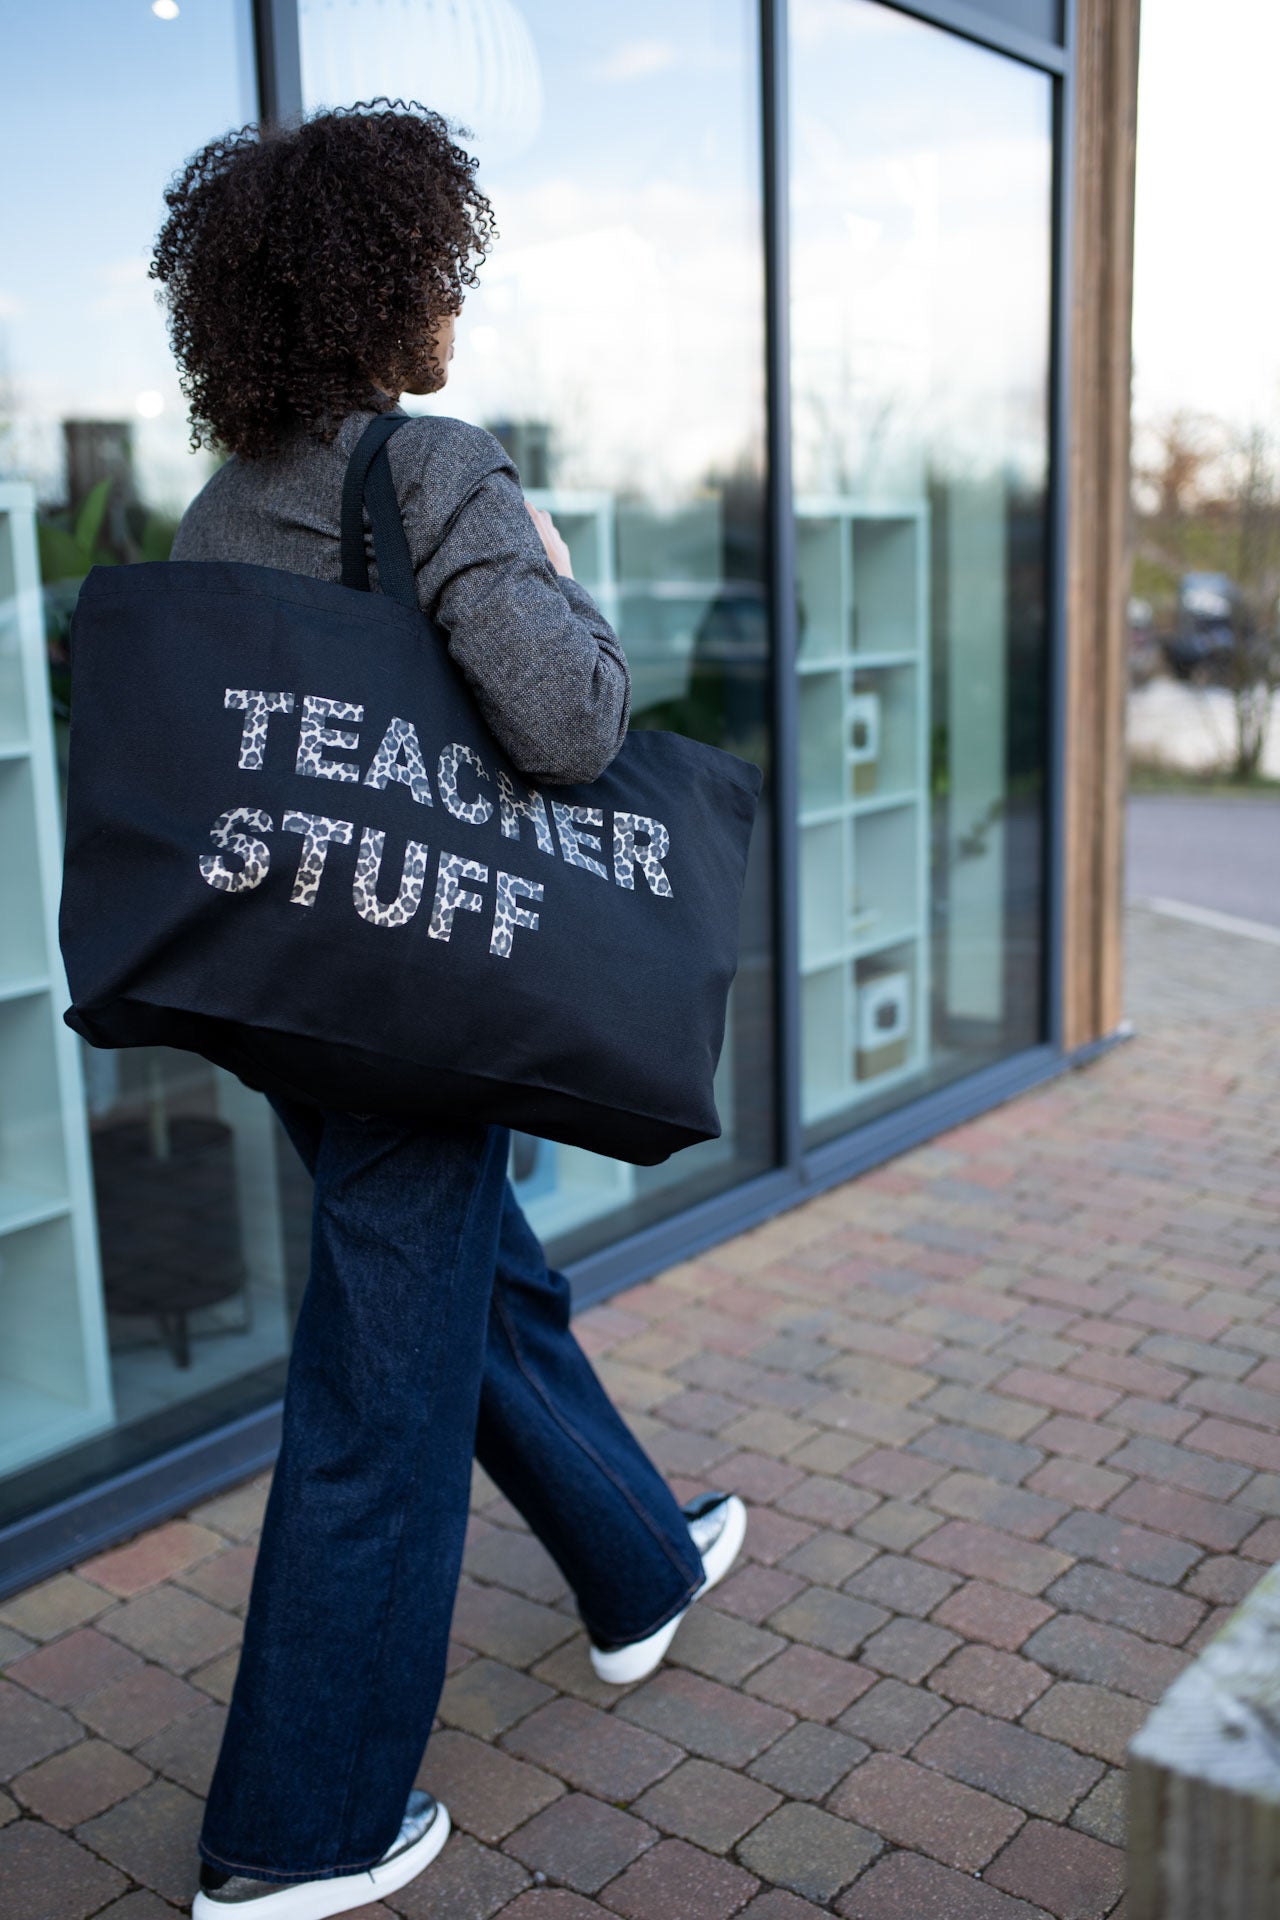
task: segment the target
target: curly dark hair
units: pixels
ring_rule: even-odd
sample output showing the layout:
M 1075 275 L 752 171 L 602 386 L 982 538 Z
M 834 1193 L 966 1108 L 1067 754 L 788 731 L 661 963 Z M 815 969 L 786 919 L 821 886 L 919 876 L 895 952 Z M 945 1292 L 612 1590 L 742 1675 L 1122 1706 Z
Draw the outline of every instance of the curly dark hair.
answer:
M 453 141 L 445 118 L 418 104 L 380 97 L 273 126 L 247 125 L 214 139 L 189 160 L 164 191 L 170 213 L 157 237 L 147 276 L 162 283 L 170 313 L 170 337 L 192 423 L 190 442 L 255 458 L 276 446 L 283 431 L 300 423 L 327 443 L 349 412 L 392 404 L 376 390 L 431 392 L 445 381 L 432 356 L 430 334 L 443 315 L 460 311 L 464 287 L 478 284 L 470 254 L 482 261 L 496 232 L 491 204 L 472 179 L 479 162 Z

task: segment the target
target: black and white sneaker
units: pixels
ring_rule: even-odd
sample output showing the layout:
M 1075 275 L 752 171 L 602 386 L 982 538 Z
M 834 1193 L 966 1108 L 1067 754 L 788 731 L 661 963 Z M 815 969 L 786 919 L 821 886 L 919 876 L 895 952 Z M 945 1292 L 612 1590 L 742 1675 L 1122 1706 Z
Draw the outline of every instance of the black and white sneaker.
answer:
M 746 1529 L 746 1509 L 738 1495 L 715 1492 L 696 1497 L 681 1507 L 703 1562 L 704 1579 L 693 1598 L 701 1597 L 727 1573 L 741 1551 Z M 646 1638 L 607 1650 L 591 1645 L 590 1661 L 597 1677 L 613 1684 L 626 1684 L 645 1677 L 659 1665 L 688 1609 L 688 1605 Z
M 201 1859 L 199 1886 L 192 1908 L 193 1920 L 226 1920 L 229 1914 L 246 1912 L 256 1920 L 320 1920 L 369 1905 L 407 1884 L 438 1856 L 448 1837 L 451 1825 L 446 1808 L 422 1789 L 411 1790 L 399 1833 L 384 1855 L 372 1867 L 340 1876 L 289 1883 L 273 1882 L 221 1871 Z

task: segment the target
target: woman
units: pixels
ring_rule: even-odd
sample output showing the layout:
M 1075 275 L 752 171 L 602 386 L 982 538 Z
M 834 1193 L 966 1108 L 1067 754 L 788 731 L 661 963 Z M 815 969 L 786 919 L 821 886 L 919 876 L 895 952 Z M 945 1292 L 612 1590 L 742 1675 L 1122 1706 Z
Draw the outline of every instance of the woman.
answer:
M 291 1347 L 280 1449 L 264 1517 L 237 1678 L 201 1832 L 197 1917 L 238 1911 L 298 1920 L 350 1911 L 406 1884 L 434 1860 L 449 1833 L 446 1810 L 413 1784 L 438 1703 L 464 1536 L 473 1453 L 552 1555 L 573 1589 L 598 1677 L 623 1684 L 654 1670 L 693 1598 L 723 1576 L 741 1548 L 746 1514 L 737 1497 L 713 1492 L 681 1507 L 618 1415 L 570 1331 L 568 1282 L 547 1261 L 507 1179 L 510 1131 L 499 1125 L 414 1126 L 279 1099 L 272 1104 L 315 1181 L 311 1270 Z M 436 113 L 380 99 L 265 133 L 249 126 L 209 144 L 172 183 L 150 273 L 164 285 L 195 445 L 230 453 L 183 515 L 171 559 L 250 562 L 340 581 L 340 493 L 347 456 L 371 417 L 444 385 L 464 290 L 496 229 L 468 157 Z M 628 664 L 616 635 L 572 573 L 569 553 L 548 515 L 524 502 L 516 467 L 493 434 L 459 419 L 432 414 L 398 430 L 388 449 L 423 608 L 439 623 L 493 733 L 520 771 L 542 783 L 592 781 L 625 739 L 631 697 Z

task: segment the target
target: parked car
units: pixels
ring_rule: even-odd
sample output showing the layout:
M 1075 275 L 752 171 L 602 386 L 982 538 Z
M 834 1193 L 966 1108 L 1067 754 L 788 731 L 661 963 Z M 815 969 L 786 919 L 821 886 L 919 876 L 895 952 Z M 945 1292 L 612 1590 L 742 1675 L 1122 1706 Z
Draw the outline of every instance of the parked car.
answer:
M 1163 638 L 1164 651 L 1172 672 L 1182 681 L 1222 681 L 1228 679 L 1238 640 L 1242 639 L 1241 598 L 1235 583 L 1225 574 L 1213 572 L 1189 572 L 1181 577 L 1178 588 L 1174 631 Z

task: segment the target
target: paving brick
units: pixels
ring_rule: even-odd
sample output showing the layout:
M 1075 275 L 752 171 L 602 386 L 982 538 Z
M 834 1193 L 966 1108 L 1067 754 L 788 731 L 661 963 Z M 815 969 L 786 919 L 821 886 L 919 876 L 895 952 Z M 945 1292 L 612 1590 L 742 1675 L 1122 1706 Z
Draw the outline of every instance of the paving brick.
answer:
M 594 1707 L 612 1708 L 628 1688 L 599 1680 L 590 1664 L 587 1637 L 580 1631 L 531 1668 L 532 1677 L 558 1692 L 581 1700 Z M 629 1684 L 633 1689 L 638 1682 Z
M 910 1452 L 942 1464 L 973 1471 L 1016 1484 L 1043 1462 L 1045 1455 L 1038 1445 L 1025 1444 L 961 1423 L 939 1424 L 910 1443 Z
M 713 1605 L 719 1610 L 728 1612 L 755 1624 L 760 1624 L 767 1616 L 803 1590 L 806 1580 L 797 1573 L 788 1572 L 776 1567 L 763 1566 L 748 1562 L 737 1569 L 716 1589 Z M 845 1536 L 831 1536 L 840 1540 Z
M 409 1920 L 439 1920 L 446 1914 L 449 1920 L 488 1920 L 530 1884 L 530 1876 L 515 1860 L 454 1829 L 443 1852 L 429 1870 L 394 1895 L 394 1912 Z M 370 1917 L 384 1910 L 380 1904 L 366 1910 Z
M 848 1529 L 877 1505 L 877 1496 L 865 1490 L 825 1476 L 809 1475 L 780 1495 L 776 1503 L 780 1510 L 827 1527 Z
M 1024 1727 L 961 1707 L 921 1740 L 912 1757 L 968 1784 L 993 1794 L 1027 1811 L 1061 1821 L 1102 1775 L 1102 1765 Z
M 602 1903 L 631 1920 L 729 1920 L 759 1888 L 759 1881 L 743 1869 L 675 1838 L 658 1843 L 602 1892 Z
M 1168 1444 L 1179 1441 L 1196 1422 L 1197 1414 L 1174 1403 L 1149 1400 L 1135 1396 L 1127 1396 L 1119 1401 L 1105 1417 L 1105 1424 L 1114 1427 L 1131 1436 L 1150 1438 Z
M 1053 1609 L 1041 1601 L 980 1580 L 966 1583 L 941 1603 L 932 1617 L 967 1638 L 1015 1652 L 1033 1631 L 1052 1616 Z
M 972 1577 L 981 1577 L 1028 1594 L 1038 1594 L 1069 1565 L 1069 1555 L 1053 1546 L 1027 1542 L 978 1523 L 957 1520 L 948 1522 L 919 1545 L 916 1551 L 922 1559 Z
M 1187 1374 L 1133 1356 L 1093 1351 L 1072 1362 L 1068 1370 L 1072 1375 L 1113 1388 L 1124 1394 L 1137 1395 L 1153 1400 L 1169 1399 L 1187 1384 Z
M 261 1526 L 269 1489 L 271 1476 L 269 1472 L 257 1476 L 192 1508 L 185 1517 L 233 1539 L 248 1540 L 258 1532 Z
M 1083 1507 L 1093 1510 L 1101 1509 L 1121 1491 L 1127 1483 L 1123 1474 L 1063 1456 L 1054 1456 L 1028 1478 L 1026 1483 L 1029 1488 L 1069 1507 Z
M 872 1450 L 872 1443 L 857 1436 L 827 1428 L 788 1456 L 788 1464 L 802 1469 L 806 1472 L 847 1479 L 849 1469 Z
M 67 1572 L 56 1575 L 0 1603 L 0 1622 L 35 1642 L 52 1640 L 95 1618 L 114 1602 L 114 1596 L 74 1573 Z
M 1151 1438 L 1138 1438 L 1129 1441 L 1109 1458 L 1111 1468 L 1132 1477 L 1164 1483 L 1216 1500 L 1230 1499 L 1250 1477 L 1247 1469 L 1187 1448 Z
M 831 1796 L 828 1804 L 835 1814 L 853 1820 L 896 1844 L 923 1851 L 947 1864 L 973 1872 L 983 1867 L 1020 1827 L 1025 1816 L 1001 1802 L 896 1755 L 877 1752 L 857 1767 Z
M 240 1619 L 171 1584 L 150 1589 L 123 1602 L 100 1620 L 102 1631 L 141 1655 L 181 1674 L 237 1645 L 243 1632 Z
M 912 1499 L 923 1493 L 942 1476 L 942 1469 L 938 1464 L 912 1454 L 896 1450 L 877 1448 L 868 1453 L 847 1471 L 846 1477 L 854 1484 L 886 1497 Z
M 1205 1606 L 1191 1596 L 1139 1580 L 1118 1570 L 1079 1562 L 1046 1591 L 1046 1598 L 1064 1611 L 1071 1611 L 1129 1629 L 1151 1639 L 1181 1646 L 1204 1618 Z
M 0 1779 L 9 1779 L 53 1754 L 76 1743 L 83 1737 L 82 1729 L 69 1714 L 6 1680 L 0 1680 Z
M 149 1891 L 136 1890 L 104 1909 L 96 1916 L 96 1920 L 173 1920 L 178 1910 Z M 390 1909 L 381 1909 L 384 1916 L 389 1915 Z M 378 1914 L 380 1910 L 374 1907 L 372 1914 Z
M 1063 1680 L 1049 1689 L 1026 1713 L 1023 1723 L 1032 1730 L 1075 1749 L 1118 1765 L 1123 1762 L 1128 1744 L 1148 1716 L 1148 1705 L 1099 1686 Z
M 1088 1422 L 1068 1416 L 1056 1416 L 1035 1430 L 1032 1439 L 1034 1447 L 1056 1455 L 1065 1455 L 1093 1465 L 1099 1464 L 1123 1442 L 1115 1432 L 1094 1422 Z
M 1070 1825 L 1113 1847 L 1124 1848 L 1127 1838 L 1127 1796 L 1125 1774 L 1112 1768 L 1071 1814 Z
M 1143 1640 L 1123 1630 L 1074 1615 L 1058 1615 L 1035 1633 L 1026 1644 L 1025 1652 L 1048 1670 L 1065 1678 L 1098 1684 L 1155 1703 L 1187 1662 L 1182 1652 Z
M 36 1643 L 12 1628 L 0 1624 L 0 1668 L 6 1667 L 14 1661 L 33 1650 Z
M 780 1564 L 783 1570 L 807 1583 L 836 1588 L 875 1557 L 878 1548 L 873 1544 L 850 1535 L 827 1530 L 813 1531 L 808 1538 L 787 1554 Z
M 925 1617 L 959 1584 L 955 1577 L 938 1568 L 924 1564 L 917 1558 L 884 1553 L 846 1582 L 844 1591 L 895 1612 L 903 1612 Z
M 884 1674 L 912 1683 L 920 1681 L 959 1645 L 958 1637 L 943 1627 L 915 1619 L 900 1617 L 893 1620 L 865 1643 L 861 1657 L 864 1664 Z
M 765 1702 L 730 1690 L 694 1674 L 666 1669 L 628 1696 L 618 1705 L 617 1716 L 681 1746 L 693 1754 L 734 1767 L 744 1766 L 793 1723 L 793 1716 Z M 542 1710 L 547 1714 L 555 1713 L 555 1707 Z
M 1158 1584 L 1177 1585 L 1200 1556 L 1197 1549 L 1137 1525 L 1127 1525 L 1113 1515 L 1078 1512 L 1069 1516 L 1049 1537 L 1049 1544 L 1077 1557 L 1091 1559 Z M 1121 1503 L 1130 1506 L 1121 1495 Z
M 1137 1350 L 1141 1354 L 1166 1367 L 1180 1369 L 1189 1374 L 1208 1374 L 1229 1379 L 1242 1377 L 1253 1364 L 1250 1357 L 1222 1345 L 1165 1334 L 1155 1334 L 1143 1340 Z
M 1176 1488 L 1147 1481 L 1131 1482 L 1110 1508 L 1113 1516 L 1168 1533 L 1218 1551 L 1229 1551 L 1238 1546 L 1249 1530 L 1252 1516 L 1238 1505 L 1205 1499 Z
M 56 1705 L 70 1705 L 142 1664 L 137 1655 L 94 1627 L 80 1627 L 16 1660 L 7 1670 L 9 1678 Z
M 209 1695 L 160 1667 L 138 1664 L 122 1677 L 89 1696 L 77 1706 L 77 1715 L 87 1726 L 118 1746 L 131 1748 L 184 1715 L 205 1706 Z
M 876 1863 L 836 1904 L 836 1911 L 849 1920 L 1041 1920 L 1042 1911 L 1006 1895 L 986 1883 L 915 1853 L 898 1851 Z
M 206 1796 L 221 1744 L 228 1710 L 221 1704 L 209 1701 L 192 1714 L 182 1716 L 135 1748 L 135 1758 L 154 1771 L 174 1780 L 202 1797 Z
M 1229 1419 L 1257 1425 L 1272 1433 L 1280 1424 L 1280 1394 L 1266 1389 L 1256 1374 L 1247 1384 L 1211 1378 L 1193 1380 L 1180 1396 L 1181 1404 L 1188 1408 L 1221 1415 Z
M 550 1606 L 569 1592 L 566 1581 L 544 1547 L 530 1534 L 494 1526 L 468 1549 L 465 1565 L 471 1578 L 496 1585 L 530 1600 Z
M 946 1699 L 1004 1718 L 1015 1719 L 1050 1685 L 1049 1676 L 1039 1667 L 1013 1653 L 986 1646 L 962 1646 L 945 1663 L 930 1675 L 928 1685 Z
M 1071 1375 L 1028 1368 L 1015 1368 L 1000 1381 L 1000 1392 L 1048 1407 L 1057 1412 L 1087 1420 L 1101 1418 L 1120 1398 L 1119 1392 Z
M 715 1470 L 716 1483 L 726 1490 L 735 1492 L 747 1502 L 764 1504 L 770 1503 L 805 1481 L 804 1469 L 790 1463 L 777 1460 L 759 1452 L 737 1451 L 719 1462 Z
M 764 1630 L 712 1608 L 699 1606 L 693 1608 L 682 1623 L 667 1655 L 672 1663 L 728 1684 L 738 1684 L 787 1645 L 782 1636 Z
M 941 1524 L 941 1517 L 927 1507 L 904 1501 L 884 1501 L 879 1507 L 855 1524 L 858 1537 L 892 1551 L 907 1551 Z
M 740 1914 L 737 1920 L 814 1920 L 827 1911 L 781 1889 L 773 1888 L 759 1894 Z
M 1185 1436 L 1187 1445 L 1210 1454 L 1217 1458 L 1272 1472 L 1280 1471 L 1280 1434 L 1270 1433 L 1223 1419 L 1211 1417 L 1203 1420 Z
M 1060 1502 L 989 1477 L 962 1471 L 949 1475 L 929 1493 L 929 1504 L 950 1517 L 980 1521 L 1001 1530 L 1034 1540 L 1041 1539 L 1069 1510 Z
M 1108 1913 L 1124 1890 L 1124 1856 L 1120 1851 L 1067 1828 L 1031 1821 L 987 1872 L 988 1883 L 1047 1909 L 1061 1920 L 1093 1920 Z
M 852 1736 L 828 1726 L 802 1720 L 751 1763 L 750 1774 L 792 1799 L 820 1800 L 869 1753 L 868 1746 Z
M 464 1645 L 515 1668 L 527 1668 L 575 1632 L 577 1622 L 551 1608 L 498 1588 L 464 1582 L 459 1588 L 452 1621 L 452 1634 Z
M 535 1887 L 521 1894 L 504 1912 L 504 1920 L 599 1920 L 600 1907 L 594 1902 L 569 1890 Z
M 432 1735 L 415 1782 L 438 1796 L 447 1806 L 454 1825 L 493 1845 L 563 1794 L 561 1782 L 540 1769 L 459 1731 L 439 1730 Z M 616 1797 L 631 1798 L 625 1791 Z
M 76 1835 L 84 1844 L 150 1890 L 181 1906 L 192 1901 L 198 1870 L 196 1843 L 204 1812 L 201 1800 L 169 1780 L 156 1780 L 108 1810 L 77 1827 Z
M 13 1794 L 38 1818 L 65 1830 L 100 1812 L 148 1782 L 150 1775 L 147 1768 L 107 1742 L 86 1738 L 50 1757 L 12 1780 Z
M 1043 1419 L 1043 1408 L 1035 1403 L 979 1389 L 948 1383 L 938 1388 L 919 1403 L 921 1409 L 935 1418 L 973 1427 L 1011 1441 L 1022 1441 Z
M 886 1622 L 889 1616 L 886 1610 L 848 1595 L 814 1585 L 770 1616 L 768 1625 L 783 1634 L 842 1657 L 852 1656 L 869 1636 Z
M 814 1902 L 829 1902 L 882 1851 L 883 1843 L 876 1834 L 811 1805 L 792 1802 L 771 1815 L 738 1844 L 738 1859 L 763 1880 L 778 1885 Z
M 581 1893 L 595 1893 L 624 1869 L 657 1838 L 655 1830 L 640 1819 L 582 1793 L 570 1793 L 550 1805 L 506 1838 L 503 1851 L 530 1868 Z
M 909 1752 L 923 1735 L 950 1710 L 948 1704 L 936 1695 L 891 1677 L 882 1680 L 839 1718 L 839 1727 L 869 1746 L 902 1754 Z
M 444 1724 L 490 1740 L 552 1697 L 551 1687 L 498 1661 L 477 1657 L 455 1672 L 445 1683 L 439 1707 L 439 1717 Z
M 746 1682 L 747 1691 L 772 1704 L 811 1720 L 830 1721 L 875 1684 L 877 1675 L 858 1664 L 805 1645 L 791 1645 L 758 1670 Z
M 814 1535 L 815 1529 L 809 1524 L 765 1507 L 756 1507 L 749 1504 L 748 1524 L 745 1551 L 750 1560 L 767 1565 L 773 1565 L 794 1553 Z
M 629 1801 L 674 1767 L 683 1755 L 666 1739 L 578 1701 L 557 1699 L 540 1708 L 502 1738 L 507 1750 L 560 1776 L 571 1785 L 615 1801 Z M 691 1675 L 666 1673 L 660 1677 L 677 1689 L 712 1685 Z M 638 1695 L 632 1694 L 620 1701 L 618 1713 L 633 1706 Z
M 1186 1582 L 1186 1591 L 1213 1605 L 1238 1606 L 1265 1572 L 1264 1566 L 1230 1555 L 1208 1558 L 1201 1562 Z
M 129 1596 L 154 1586 L 215 1553 L 223 1544 L 222 1536 L 210 1528 L 180 1518 L 142 1533 L 127 1543 L 78 1563 L 77 1573 L 115 1595 Z
M 714 1853 L 723 1854 L 779 1805 L 780 1795 L 768 1785 L 698 1758 L 686 1760 L 633 1804 L 632 1812 L 652 1825 Z
M 248 1602 L 257 1555 L 257 1545 L 242 1544 L 234 1546 L 226 1546 L 175 1576 L 180 1585 L 196 1593 L 216 1606 L 231 1611 L 243 1611 Z
M 26 1819 L 0 1830 L 0 1887 L 4 1888 L 6 1911 L 15 1920 L 82 1920 L 127 1888 L 126 1878 L 73 1840 L 36 1821 Z

